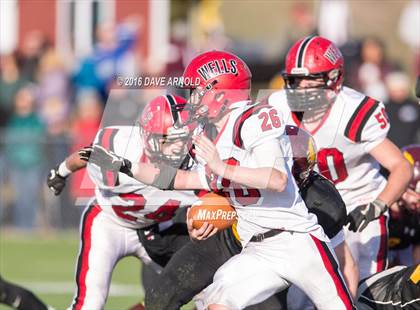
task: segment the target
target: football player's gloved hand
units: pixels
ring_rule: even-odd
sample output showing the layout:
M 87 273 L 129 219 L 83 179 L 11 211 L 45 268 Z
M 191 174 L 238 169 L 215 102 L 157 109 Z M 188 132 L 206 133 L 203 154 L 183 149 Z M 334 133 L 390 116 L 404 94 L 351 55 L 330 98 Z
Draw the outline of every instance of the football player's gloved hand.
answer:
M 359 206 L 351 212 L 347 216 L 346 224 L 350 224 L 348 229 L 355 232 L 359 231 L 360 232 L 364 230 L 370 222 L 380 217 L 384 213 L 388 210 L 388 206 L 382 201 L 378 199 L 366 205 Z
M 66 178 L 60 175 L 58 171 L 58 166 L 53 169 L 50 170 L 47 180 L 47 186 L 53 191 L 56 196 L 60 194 L 64 188 L 66 183 Z
M 84 147 L 79 150 L 78 153 L 79 156 L 81 160 L 88 161 L 91 155 L 93 149 L 92 145 L 91 145 Z
M 128 176 L 133 177 L 131 170 L 132 164 L 129 160 L 117 155 L 111 151 L 107 150 L 101 146 L 95 144 L 90 155 L 89 162 L 97 165 L 102 168 L 107 170 L 121 172 L 128 175 Z

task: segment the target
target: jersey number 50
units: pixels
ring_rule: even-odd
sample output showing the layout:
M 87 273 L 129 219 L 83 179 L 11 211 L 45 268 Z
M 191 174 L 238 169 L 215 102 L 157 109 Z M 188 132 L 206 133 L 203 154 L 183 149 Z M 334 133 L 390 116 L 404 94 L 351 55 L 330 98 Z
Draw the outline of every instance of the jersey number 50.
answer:
M 317 155 L 318 167 L 320 172 L 323 176 L 327 178 L 335 184 L 343 181 L 347 178 L 348 174 L 345 164 L 343 154 L 342 152 L 335 148 L 326 148 L 320 150 Z

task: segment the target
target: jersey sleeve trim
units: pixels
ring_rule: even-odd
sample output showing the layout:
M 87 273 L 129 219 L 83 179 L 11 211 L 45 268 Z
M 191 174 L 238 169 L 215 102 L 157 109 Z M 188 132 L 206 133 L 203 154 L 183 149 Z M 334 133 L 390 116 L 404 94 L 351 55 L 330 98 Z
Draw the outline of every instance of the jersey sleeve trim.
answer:
M 258 104 L 251 107 L 245 111 L 236 119 L 233 130 L 233 141 L 234 145 L 240 148 L 244 148 L 244 144 L 241 136 L 241 132 L 243 125 L 247 119 L 264 108 L 273 108 L 265 102 Z
M 105 148 L 109 150 L 114 151 L 114 147 L 113 142 L 116 134 L 118 130 L 114 128 L 103 128 L 99 136 L 98 143 L 99 144 Z
M 116 135 L 118 131 L 118 129 L 114 128 L 104 128 L 99 135 L 98 142 L 98 144 L 111 151 L 114 151 L 114 140 Z M 103 180 L 105 186 L 115 186 L 119 185 L 119 183 L 118 172 L 114 171 L 110 171 L 103 168 L 101 168 L 101 172 Z
M 379 105 L 379 102 L 370 97 L 366 96 L 361 102 L 353 114 L 344 132 L 346 137 L 355 142 L 360 142 L 363 129 L 370 117 Z

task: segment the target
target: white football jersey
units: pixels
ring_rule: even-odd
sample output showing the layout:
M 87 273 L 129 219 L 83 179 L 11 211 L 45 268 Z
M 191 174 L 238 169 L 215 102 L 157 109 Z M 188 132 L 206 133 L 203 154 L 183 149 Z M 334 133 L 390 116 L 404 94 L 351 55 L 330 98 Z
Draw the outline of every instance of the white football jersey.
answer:
M 261 104 L 252 104 L 248 101 L 242 101 L 229 106 L 232 110 L 224 127 L 213 140 L 222 160 L 232 165 L 252 168 L 273 167 L 288 174 L 288 182 L 284 192 L 277 192 L 266 190 L 248 188 L 212 174 L 203 165 L 199 170 L 202 184 L 209 189 L 222 193 L 227 196 L 237 212 L 238 218 L 237 230 L 244 245 L 254 234 L 264 232 L 270 229 L 281 229 L 299 232 L 310 232 L 323 240 L 328 240 L 317 223 L 316 216 L 309 213 L 299 193 L 298 188 L 291 173 L 292 157 L 287 155 L 291 152 L 287 147 L 287 142 L 283 145 L 285 140 L 279 138 L 284 136 L 284 123 L 281 116 L 275 108 Z
M 331 180 L 335 185 L 347 206 L 348 213 L 352 211 L 356 206 L 368 203 L 374 200 L 386 185 L 386 180 L 379 172 L 380 167 L 378 162 L 368 153 L 384 140 L 390 127 L 383 104 L 352 89 L 345 87 L 340 92 L 334 104 L 324 117 L 321 124 L 312 131 L 307 131 L 313 135 L 318 151 L 316 169 L 324 176 Z M 271 95 L 268 100 L 270 105 L 275 107 L 283 113 L 287 125 L 301 126 L 300 122 L 296 114 L 292 113 L 288 105 L 285 91 L 281 90 Z
M 171 219 L 178 208 L 188 206 L 194 203 L 197 199 L 196 195 L 191 191 L 164 191 L 154 187 L 146 185 L 122 173 L 113 173 L 101 168 L 94 164 L 89 163 L 87 167 L 90 176 L 96 185 L 95 192 L 97 201 L 101 208 L 122 226 L 135 229 L 147 227 L 155 223 L 166 221 Z M 94 143 L 98 144 L 115 153 L 128 159 L 134 163 L 147 160 L 143 152 L 143 144 L 139 129 L 138 127 L 130 126 L 111 126 L 100 130 L 95 139 Z

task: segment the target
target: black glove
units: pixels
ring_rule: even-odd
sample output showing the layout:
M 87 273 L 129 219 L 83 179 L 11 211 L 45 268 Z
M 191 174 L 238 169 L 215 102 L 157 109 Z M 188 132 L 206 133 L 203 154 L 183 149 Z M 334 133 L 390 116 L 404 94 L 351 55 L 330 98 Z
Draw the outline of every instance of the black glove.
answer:
M 111 171 L 121 172 L 128 175 L 128 176 L 133 177 L 131 170 L 132 164 L 129 160 L 117 155 L 111 151 L 107 150 L 101 146 L 95 145 L 92 150 L 90 154 L 89 162 L 95 164 L 104 169 Z
M 89 161 L 90 155 L 91 157 L 92 149 L 93 149 L 92 145 L 91 145 L 84 147 L 78 151 L 78 154 L 81 160 L 88 161 Z
M 66 183 L 66 178 L 60 175 L 58 171 L 58 166 L 53 169 L 50 170 L 47 180 L 47 186 L 53 191 L 56 196 L 60 194 L 64 188 Z
M 346 224 L 350 224 L 348 229 L 355 232 L 359 231 L 360 232 L 364 230 L 370 222 L 380 217 L 384 213 L 388 210 L 388 206 L 382 201 L 378 199 L 368 204 L 356 207 L 353 211 L 349 213 L 347 217 Z

